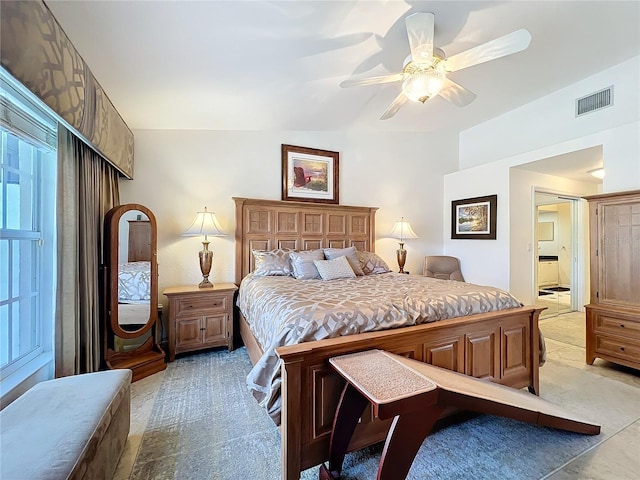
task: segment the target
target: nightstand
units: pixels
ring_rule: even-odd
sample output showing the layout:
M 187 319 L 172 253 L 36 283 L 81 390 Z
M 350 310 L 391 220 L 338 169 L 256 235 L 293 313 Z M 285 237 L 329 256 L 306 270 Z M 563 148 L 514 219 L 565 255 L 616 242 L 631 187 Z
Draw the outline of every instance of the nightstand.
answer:
M 211 288 L 199 288 L 195 286 L 179 286 L 166 288 L 163 293 L 169 300 L 169 360 L 174 361 L 176 354 L 218 346 L 227 346 L 229 351 L 233 350 L 233 301 L 237 286 L 231 283 L 217 283 Z

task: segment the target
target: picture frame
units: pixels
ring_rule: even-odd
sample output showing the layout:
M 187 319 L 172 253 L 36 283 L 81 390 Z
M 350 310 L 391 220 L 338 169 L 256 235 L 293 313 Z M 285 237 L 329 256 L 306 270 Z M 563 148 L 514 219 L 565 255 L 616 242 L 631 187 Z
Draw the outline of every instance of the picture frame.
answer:
M 488 195 L 490 196 L 477 197 L 453 201 L 451 204 L 451 239 L 459 239 L 495 240 L 497 220 L 496 214 L 497 208 L 497 195 Z
M 339 204 L 339 152 L 282 144 L 282 200 L 335 204 Z

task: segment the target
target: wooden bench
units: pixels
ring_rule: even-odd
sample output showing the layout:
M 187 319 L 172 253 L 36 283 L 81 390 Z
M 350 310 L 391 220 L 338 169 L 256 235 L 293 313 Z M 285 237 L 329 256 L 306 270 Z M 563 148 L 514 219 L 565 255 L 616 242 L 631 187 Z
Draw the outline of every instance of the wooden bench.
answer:
M 523 391 L 488 382 L 379 350 L 371 350 L 332 358 L 329 362 L 346 381 L 335 416 L 330 445 L 329 466 L 321 465 L 319 475 L 320 480 L 335 480 L 340 478 L 343 460 L 356 425 L 366 406 L 371 403 L 375 416 L 383 420 L 394 418 L 386 439 L 379 466 L 377 480 L 395 480 L 406 477 L 419 448 L 444 409 L 451 406 L 468 410 L 511 418 L 539 425 L 592 435 L 600 434 L 600 426 L 584 421 L 540 398 Z
M 0 478 L 28 480 L 43 479 L 53 480 L 64 479 L 106 480 L 112 478 L 129 433 L 130 425 L 130 397 L 131 371 L 122 369 L 65 377 L 39 383 L 33 387 L 0 412 L 0 427 L 2 438 L 0 445 Z

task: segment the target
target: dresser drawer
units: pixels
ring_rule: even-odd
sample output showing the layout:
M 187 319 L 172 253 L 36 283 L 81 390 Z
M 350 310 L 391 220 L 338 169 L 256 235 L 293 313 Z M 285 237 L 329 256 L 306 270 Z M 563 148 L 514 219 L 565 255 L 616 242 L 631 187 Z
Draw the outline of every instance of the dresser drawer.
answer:
M 192 314 L 198 312 L 204 312 L 208 313 L 219 312 L 226 312 L 228 307 L 228 296 L 224 295 L 217 295 L 215 296 L 209 295 L 205 297 L 193 296 L 180 298 L 175 301 L 176 305 L 176 316 L 187 314 Z
M 636 342 L 618 337 L 611 337 L 599 335 L 595 335 L 595 348 L 596 352 L 604 355 L 608 355 L 635 362 L 640 361 L 640 342 Z
M 594 329 L 596 333 L 611 334 L 633 339 L 640 340 L 640 322 L 629 317 L 623 314 L 614 313 L 612 314 L 598 312 L 595 316 Z

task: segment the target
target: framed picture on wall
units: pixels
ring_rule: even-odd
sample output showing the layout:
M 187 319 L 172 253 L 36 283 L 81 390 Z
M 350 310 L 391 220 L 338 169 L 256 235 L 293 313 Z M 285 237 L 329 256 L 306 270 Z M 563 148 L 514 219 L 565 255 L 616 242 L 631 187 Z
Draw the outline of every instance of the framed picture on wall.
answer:
M 282 200 L 315 202 L 335 204 L 339 204 L 339 153 L 335 152 L 304 147 L 282 144 Z
M 496 223 L 497 195 L 489 195 L 491 196 L 478 197 L 452 201 L 451 212 L 451 239 L 483 239 L 492 240 L 496 239 Z

